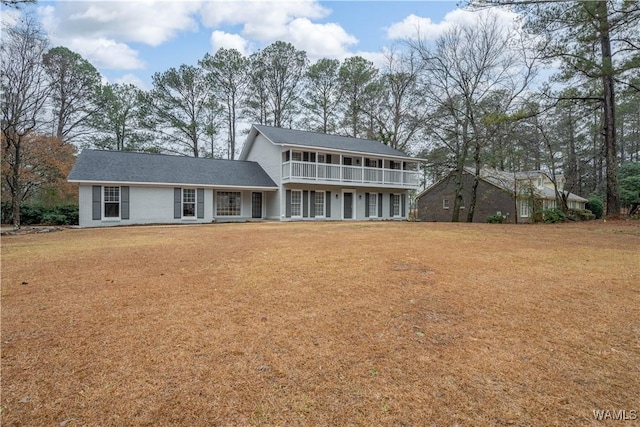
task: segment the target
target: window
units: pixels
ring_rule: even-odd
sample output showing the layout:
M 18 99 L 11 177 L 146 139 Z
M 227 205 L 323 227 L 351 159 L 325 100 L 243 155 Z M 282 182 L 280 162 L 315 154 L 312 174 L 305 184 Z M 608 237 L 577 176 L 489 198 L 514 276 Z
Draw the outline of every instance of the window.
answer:
M 543 203 L 543 204 L 544 209 L 555 209 L 556 207 L 556 201 L 554 198 L 553 200 L 545 199 Z
M 369 199 L 369 207 L 368 211 L 370 217 L 377 217 L 378 212 L 377 203 L 377 196 L 379 196 L 375 193 L 370 193 L 368 197 Z
M 325 158 L 326 159 L 324 154 L 318 154 L 317 158 L 318 163 L 326 163 L 326 162 Z
M 399 194 L 393 194 L 393 216 L 395 217 L 400 216 L 400 205 L 401 195 Z
M 182 217 L 195 217 L 196 213 L 196 189 L 186 189 L 186 188 L 182 190 Z
M 379 164 L 378 159 L 373 159 L 365 158 L 365 167 L 370 167 L 375 168 L 379 167 Z
M 295 161 L 302 161 L 302 152 L 298 152 L 294 151 L 292 153 L 292 160 Z
M 325 216 L 325 192 L 323 191 L 316 191 L 315 194 L 315 217 L 321 217 Z
M 120 187 L 104 186 L 104 212 L 103 216 L 106 218 L 120 218 Z
M 302 217 L 302 190 L 291 190 L 291 217 Z
M 443 199 L 443 206 L 442 204 L 443 208 L 444 209 L 449 209 L 449 199 Z
M 216 199 L 216 216 L 241 216 L 241 192 L 217 192 Z
M 519 208 L 520 213 L 520 217 L 528 217 L 529 215 L 529 205 L 527 200 L 520 200 L 520 210 Z

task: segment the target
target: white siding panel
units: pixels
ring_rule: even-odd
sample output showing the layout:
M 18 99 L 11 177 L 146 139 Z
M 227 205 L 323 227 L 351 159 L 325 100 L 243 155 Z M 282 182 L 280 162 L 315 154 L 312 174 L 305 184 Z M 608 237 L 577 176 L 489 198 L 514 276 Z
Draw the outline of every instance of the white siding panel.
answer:
M 273 144 L 262 135 L 259 132 L 247 156 L 247 160 L 257 162 L 265 171 L 278 186 L 281 180 L 282 150 L 280 146 Z
M 182 223 L 210 223 L 213 218 L 213 191 L 205 188 L 204 195 L 204 219 L 174 219 L 173 210 L 173 187 L 142 187 L 130 186 L 130 220 L 92 220 L 91 204 L 92 200 L 92 185 L 79 185 L 79 226 L 84 227 L 96 227 L 120 225 Z

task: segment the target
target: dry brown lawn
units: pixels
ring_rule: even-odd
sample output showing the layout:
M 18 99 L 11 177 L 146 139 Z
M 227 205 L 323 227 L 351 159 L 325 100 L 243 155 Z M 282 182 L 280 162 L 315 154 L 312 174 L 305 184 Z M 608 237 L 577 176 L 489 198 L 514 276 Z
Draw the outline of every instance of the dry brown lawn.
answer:
M 555 225 L 511 225 L 378 222 L 374 223 L 293 223 L 227 224 L 74 230 L 2 238 L 1 360 L 2 376 L 1 417 L 4 426 L 299 426 L 524 426 L 633 425 L 595 419 L 593 410 L 625 411 L 624 417 L 640 416 L 640 222 L 619 222 Z

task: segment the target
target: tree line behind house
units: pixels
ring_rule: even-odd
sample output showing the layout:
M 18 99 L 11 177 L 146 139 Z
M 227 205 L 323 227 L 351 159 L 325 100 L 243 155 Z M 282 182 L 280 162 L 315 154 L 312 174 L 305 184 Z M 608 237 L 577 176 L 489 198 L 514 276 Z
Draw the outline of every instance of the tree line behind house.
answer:
M 63 203 L 74 199 L 74 190 L 64 183 L 78 147 L 139 151 L 234 159 L 239 152 L 248 122 L 379 140 L 399 150 L 424 159 L 422 184 L 427 185 L 452 170 L 488 166 L 508 171 L 545 170 L 553 177 L 564 173 L 566 190 L 585 196 L 602 197 L 609 215 L 640 201 L 635 180 L 617 176 L 620 165 L 639 162 L 640 152 L 640 8 L 636 3 L 619 1 L 599 2 L 568 1 L 517 5 L 525 20 L 523 26 L 506 26 L 486 9 L 476 24 L 454 27 L 433 42 L 418 37 L 384 52 L 385 62 L 380 67 L 359 55 L 340 60 L 324 58 L 311 63 L 306 53 L 280 40 L 248 56 L 230 48 L 204 54 L 197 64 L 183 64 L 152 76 L 152 87 L 146 91 L 130 84 L 104 83 L 97 69 L 80 55 L 62 46 L 52 48 L 38 23 L 28 14 L 2 33 L 2 198 L 12 206 L 13 221 L 19 225 L 20 206 L 27 202 Z M 481 0 L 468 5 L 480 9 L 501 1 Z M 551 64 L 558 66 L 555 73 L 547 78 Z M 455 197 L 453 213 L 460 212 Z

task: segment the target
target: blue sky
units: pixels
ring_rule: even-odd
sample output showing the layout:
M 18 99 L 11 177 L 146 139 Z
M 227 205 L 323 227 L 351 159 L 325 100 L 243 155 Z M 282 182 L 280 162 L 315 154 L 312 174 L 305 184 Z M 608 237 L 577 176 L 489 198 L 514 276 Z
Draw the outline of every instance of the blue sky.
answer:
M 50 37 L 52 46 L 62 45 L 82 55 L 100 71 L 106 81 L 134 83 L 145 89 L 151 88 L 151 75 L 182 64 L 195 65 L 207 52 L 214 53 L 220 47 L 235 48 L 247 55 L 278 40 L 290 42 L 298 49 L 306 51 L 311 62 L 323 57 L 343 60 L 349 56 L 359 55 L 382 65 L 383 49 L 399 44 L 402 39 L 415 37 L 418 27 L 423 38 L 434 39 L 450 26 L 475 20 L 476 14 L 459 10 L 456 1 L 332 1 L 298 0 L 293 1 L 193 0 L 172 1 L 166 0 L 128 0 L 79 1 L 67 0 L 48 1 L 40 0 L 33 7 Z M 514 15 L 504 12 L 505 19 L 512 19 Z

